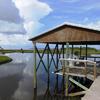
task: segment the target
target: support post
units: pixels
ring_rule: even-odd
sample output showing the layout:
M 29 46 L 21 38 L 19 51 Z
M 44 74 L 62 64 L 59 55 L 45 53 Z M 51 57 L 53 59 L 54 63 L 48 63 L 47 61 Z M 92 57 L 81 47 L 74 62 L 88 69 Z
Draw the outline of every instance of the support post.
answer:
M 87 59 L 87 51 L 88 53 L 87 47 L 88 47 L 86 42 L 86 61 Z
M 73 52 L 74 54 L 73 50 L 74 46 L 72 43 L 72 52 L 71 50 L 72 54 L 72 59 L 73 57 Z
M 63 80 L 62 78 L 63 82 L 63 95 L 65 95 L 65 83 L 64 85 L 65 81 L 65 66 L 62 66 L 63 72 Z M 64 59 L 64 44 L 62 44 L 62 56 Z
M 49 83 L 50 78 L 49 75 L 50 77 L 50 72 L 49 68 L 50 70 L 49 61 L 49 49 L 48 51 L 49 47 L 49 44 L 47 44 L 47 62 L 48 74 L 48 88 L 49 90 L 49 85 L 50 81 Z
M 82 47 L 82 46 L 80 46 L 80 57 L 81 59 Z
M 58 64 L 59 66 L 58 62 L 59 64 L 58 52 L 59 52 L 58 48 L 58 44 L 56 44 L 56 70 L 58 70 Z M 57 86 L 57 93 L 58 91 L 58 75 L 56 76 Z
M 96 63 L 94 63 L 94 81 L 96 78 Z
M 36 100 L 37 92 L 37 81 L 36 68 L 36 43 L 33 43 L 34 49 L 34 77 L 33 82 L 34 80 L 34 98 L 32 99 Z
M 68 96 L 68 86 L 69 78 L 68 74 L 69 72 L 69 68 L 67 68 L 68 64 L 68 62 L 65 62 L 65 66 L 66 68 L 67 74 L 65 78 L 66 78 L 66 96 Z M 66 59 L 69 58 L 69 43 L 66 43 Z

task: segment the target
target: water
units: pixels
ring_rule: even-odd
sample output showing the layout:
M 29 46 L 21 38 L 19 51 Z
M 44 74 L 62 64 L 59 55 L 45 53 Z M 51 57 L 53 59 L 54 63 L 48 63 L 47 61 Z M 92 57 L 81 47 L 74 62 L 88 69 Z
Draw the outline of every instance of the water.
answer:
M 0 65 L 0 100 L 32 100 L 33 96 L 33 59 L 32 54 L 24 54 L 18 53 L 20 54 L 16 53 L 12 53 L 14 54 L 5 54 L 8 56 L 14 59 L 13 60 L 13 61 L 7 64 Z
M 8 56 L 12 58 L 13 60 L 13 61 L 7 64 L 0 65 L 0 100 L 33 100 L 34 93 L 33 84 L 33 54 L 29 53 L 25 54 L 19 53 L 14 53 L 10 54 L 5 54 Z M 55 95 L 54 94 L 57 90 L 58 88 L 59 92 L 63 87 L 62 86 L 62 78 L 60 75 L 57 80 L 57 77 L 58 76 L 54 76 L 56 75 L 51 72 L 55 70 L 53 63 L 51 63 L 50 71 L 49 78 L 48 77 L 47 73 L 44 68 L 42 64 L 43 63 L 41 63 L 39 68 L 37 72 L 37 93 L 39 99 L 37 100 L 42 100 L 43 97 L 43 99 L 43 100 L 47 100 L 48 100 L 47 96 L 48 97 L 49 96 L 49 100 L 54 100 L 56 99 L 52 99 L 52 97 L 49 95 Z M 47 59 L 45 54 L 43 58 L 46 66 Z M 38 56 L 37 59 L 37 65 L 39 61 L 39 60 Z M 59 84 L 57 84 L 57 81 L 58 81 Z M 81 100 L 79 99 L 81 98 L 77 99 L 76 100 Z M 44 97 L 46 97 L 46 98 L 44 99 Z M 59 99 L 61 98 L 59 97 L 58 97 Z M 44 95 L 45 93 L 45 96 Z M 75 100 L 75 97 L 74 99 Z

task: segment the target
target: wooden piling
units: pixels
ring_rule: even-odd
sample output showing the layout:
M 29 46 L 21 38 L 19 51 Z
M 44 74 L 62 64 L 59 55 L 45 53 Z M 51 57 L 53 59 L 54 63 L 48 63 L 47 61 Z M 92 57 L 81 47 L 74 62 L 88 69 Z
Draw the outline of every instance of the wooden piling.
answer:
M 37 96 L 37 81 L 36 68 L 36 43 L 33 43 L 34 51 L 33 50 L 34 55 L 33 53 L 34 57 L 34 69 L 33 67 L 34 71 L 33 70 L 34 73 L 33 80 L 34 92 L 33 100 L 36 100 Z

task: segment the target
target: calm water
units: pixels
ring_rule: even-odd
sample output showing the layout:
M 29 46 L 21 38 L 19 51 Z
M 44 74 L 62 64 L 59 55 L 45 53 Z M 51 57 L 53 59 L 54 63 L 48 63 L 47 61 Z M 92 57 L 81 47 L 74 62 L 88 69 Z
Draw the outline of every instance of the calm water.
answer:
M 0 100 L 32 100 L 33 94 L 33 59 L 32 54 L 24 54 L 18 53 L 20 54 L 14 53 L 16 54 L 12 53 L 14 54 L 5 54 L 11 57 L 12 59 L 13 57 L 13 61 L 7 64 L 0 65 Z
M 5 54 L 8 56 L 12 58 L 13 60 L 13 61 L 7 64 L 0 65 L 0 100 L 33 100 L 34 89 L 33 88 L 33 54 L 29 53 L 31 54 L 12 53 L 13 54 Z M 41 63 L 39 68 L 37 72 L 37 80 L 38 78 L 37 85 L 37 94 L 39 98 L 40 96 L 39 100 L 43 99 L 44 100 L 48 100 L 48 99 L 49 98 L 44 99 L 44 94 L 48 97 L 48 95 L 53 95 L 57 89 L 60 90 L 62 85 L 62 78 L 60 75 L 58 78 L 58 83 L 60 84 L 57 84 L 57 75 L 56 77 L 53 73 L 52 75 L 52 71 L 54 71 L 53 62 L 51 65 L 53 66 L 50 69 L 50 76 L 48 79 L 47 74 L 42 64 L 43 63 Z M 43 59 L 46 63 L 46 54 Z M 38 65 L 39 59 L 39 58 L 38 58 L 37 63 Z M 50 97 L 49 100 L 53 99 Z M 78 100 L 77 98 L 76 100 Z M 60 88 L 57 88 L 58 87 Z
M 13 61 L 7 64 L 0 65 L 0 100 L 33 100 L 34 89 L 33 88 L 33 54 L 30 53 L 30 54 L 13 53 L 11 54 L 5 54 L 8 56 L 12 58 L 13 60 Z M 37 91 L 39 96 L 42 95 L 44 95 L 47 89 L 47 82 L 48 84 L 47 74 L 41 63 L 40 66 L 40 67 L 37 72 L 38 83 L 38 87 Z M 55 80 L 55 76 L 51 73 L 50 74 L 50 78 L 51 82 L 50 83 L 49 81 L 50 87 L 51 85 L 50 90 L 53 91 Z M 54 71 L 54 67 L 50 68 L 50 70 L 51 72 Z M 43 59 L 45 60 L 46 63 L 46 60 L 45 55 Z M 37 64 L 38 62 L 40 60 L 37 60 Z M 52 80 L 53 78 L 53 82 Z

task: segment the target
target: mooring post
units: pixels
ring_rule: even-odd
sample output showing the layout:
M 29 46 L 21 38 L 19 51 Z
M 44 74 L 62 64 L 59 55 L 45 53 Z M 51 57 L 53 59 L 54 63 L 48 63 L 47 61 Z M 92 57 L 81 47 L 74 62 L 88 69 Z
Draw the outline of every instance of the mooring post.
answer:
M 34 49 L 34 80 L 33 78 L 34 84 L 34 100 L 36 100 L 37 90 L 37 81 L 36 68 L 36 43 L 33 43 Z

